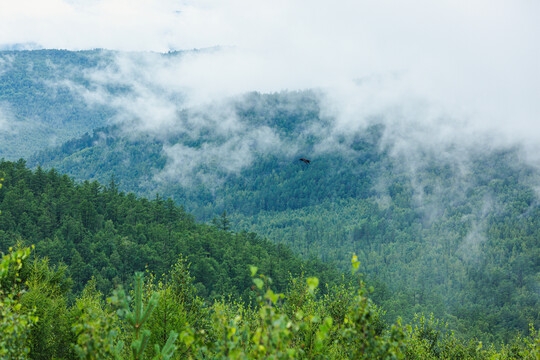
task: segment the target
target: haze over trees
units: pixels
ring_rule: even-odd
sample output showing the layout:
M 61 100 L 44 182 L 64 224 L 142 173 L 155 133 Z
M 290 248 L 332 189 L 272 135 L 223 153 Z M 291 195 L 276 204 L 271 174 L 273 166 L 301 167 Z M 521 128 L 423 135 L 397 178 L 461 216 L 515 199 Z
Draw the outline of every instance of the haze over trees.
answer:
M 464 341 L 447 331 L 443 323 L 431 317 L 416 317 L 411 325 L 389 325 L 384 320 L 384 311 L 369 299 L 365 284 L 357 274 L 360 264 L 356 255 L 351 258 L 352 276 L 343 277 L 330 267 L 317 262 L 302 262 L 283 247 L 260 240 L 253 234 L 235 234 L 212 226 L 196 224 L 181 208 L 159 198 L 151 201 L 119 192 L 114 182 L 105 188 L 95 182 L 78 184 L 54 171 L 30 170 L 21 162 L 1 162 L 0 169 L 5 175 L 0 196 L 2 235 L 2 249 L 15 238 L 18 246 L 6 250 L 0 264 L 0 335 L 0 355 L 7 358 L 60 359 L 204 359 L 210 357 L 220 359 L 278 359 L 409 358 L 511 358 L 536 359 L 540 350 L 540 335 L 532 326 L 528 336 L 512 338 L 508 345 L 483 347 L 474 340 Z M 123 279 L 119 275 L 144 266 L 147 280 L 141 271 L 134 276 L 132 298 L 121 287 Z M 36 247 L 24 248 L 25 239 L 41 238 Z M 66 266 L 54 256 L 65 256 L 67 247 L 72 250 Z M 258 266 L 245 266 L 255 260 L 273 277 L 261 274 Z M 112 282 L 119 286 L 112 292 L 109 278 L 116 273 Z M 110 291 L 106 303 L 100 288 Z M 173 264 L 160 275 L 164 263 Z M 317 272 L 318 277 L 305 277 L 311 271 Z M 190 255 L 174 257 L 178 250 Z M 50 219 L 59 218 L 57 227 Z M 272 291 L 276 288 L 283 288 L 283 293 Z M 14 203 L 15 194 L 23 195 Z
M 0 342 L 0 357 L 43 359 L 130 358 L 132 343 L 139 358 L 268 358 L 381 358 L 537 358 L 539 346 L 540 309 L 540 208 L 536 189 L 540 179 L 538 170 L 524 159 L 520 146 L 482 146 L 466 141 L 414 146 L 422 129 L 405 135 L 382 114 L 370 117 L 362 126 L 348 127 L 335 119 L 321 90 L 289 91 L 267 94 L 252 92 L 215 102 L 187 106 L 182 92 L 165 92 L 163 103 L 152 97 L 163 90 L 158 85 L 148 94 L 148 83 L 123 81 L 116 52 L 98 50 L 78 52 L 48 50 L 0 52 L 0 165 L 0 251 L 5 254 L 0 269 L 0 300 L 5 310 L 0 319 L 0 334 L 9 334 L 10 344 Z M 128 55 L 131 62 L 167 61 L 184 53 Z M 135 319 L 137 305 L 153 315 Z M 160 109 L 164 112 L 147 119 L 149 112 Z M 138 103 L 145 93 L 152 101 Z M 157 106 L 144 110 L 154 99 Z M 139 332 L 140 324 L 151 333 Z M 355 274 L 350 275 L 352 257 Z
M 385 125 L 376 123 L 337 142 L 325 151 L 317 150 L 325 136 L 323 132 L 306 135 L 305 127 L 330 126 L 328 120 L 321 117 L 317 94 L 312 92 L 265 94 L 252 93 L 233 103 L 240 123 L 255 127 L 264 126 L 279 134 L 282 142 L 295 141 L 296 153 L 256 153 L 238 171 L 228 172 L 218 164 L 201 161 L 186 168 L 174 159 L 188 149 L 196 154 L 203 149 L 223 149 L 219 132 L 210 130 L 198 140 L 172 130 L 164 138 L 149 135 L 125 136 L 120 129 L 104 128 L 55 149 L 41 152 L 31 159 L 32 163 L 56 168 L 80 179 L 97 179 L 103 182 L 113 174 L 124 189 L 150 197 L 157 191 L 183 205 L 199 219 L 209 221 L 226 210 L 233 229 L 254 231 L 278 243 L 285 244 L 306 258 L 316 257 L 346 270 L 348 257 L 355 253 L 361 258 L 362 270 L 370 280 L 378 285 L 374 297 L 387 311 L 388 319 L 396 320 L 399 315 L 411 321 L 415 313 L 434 313 L 447 319 L 458 333 L 490 339 L 508 340 L 516 330 L 526 331 L 529 323 L 539 321 L 537 309 L 540 300 L 536 291 L 540 255 L 538 244 L 538 198 L 532 186 L 539 176 L 535 169 L 520 160 L 519 149 L 511 148 L 484 151 L 472 149 L 464 159 L 450 158 L 428 153 L 416 160 L 396 158 L 384 144 Z M 298 154 L 316 153 L 316 159 L 308 167 L 298 161 Z M 196 185 L 180 180 L 183 170 L 198 181 Z M 178 165 L 179 171 L 169 174 L 171 164 Z M 219 156 L 234 156 L 232 151 Z

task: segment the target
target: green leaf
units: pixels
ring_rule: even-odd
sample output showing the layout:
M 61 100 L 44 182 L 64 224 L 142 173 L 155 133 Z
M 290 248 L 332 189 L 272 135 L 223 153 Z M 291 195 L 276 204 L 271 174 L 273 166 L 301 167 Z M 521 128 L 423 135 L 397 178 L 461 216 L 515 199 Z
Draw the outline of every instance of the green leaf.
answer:
M 358 271 L 360 263 L 356 254 L 354 254 L 351 260 L 351 261 L 353 268 L 353 272 L 354 272 Z
M 274 304 L 276 304 L 279 298 L 279 295 L 276 294 L 271 290 L 269 288 L 266 294 L 267 298 Z
M 254 279 L 253 280 L 254 284 L 258 287 L 256 288 L 262 289 L 264 284 L 262 280 L 258 278 Z
M 317 287 L 318 287 L 319 283 L 319 279 L 315 277 L 311 277 L 307 278 L 308 291 L 309 291 L 312 295 Z
M 256 274 L 258 270 L 259 269 L 255 266 L 250 266 L 251 276 L 252 277 L 254 277 Z

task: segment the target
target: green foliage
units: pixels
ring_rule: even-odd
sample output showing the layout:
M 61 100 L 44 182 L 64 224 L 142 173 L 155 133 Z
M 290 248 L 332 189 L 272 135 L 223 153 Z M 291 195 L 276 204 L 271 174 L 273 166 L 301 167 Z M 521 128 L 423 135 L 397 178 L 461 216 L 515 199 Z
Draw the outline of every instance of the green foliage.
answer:
M 70 344 L 73 340 L 73 336 L 70 330 L 69 307 L 67 303 L 67 298 L 72 282 L 67 276 L 66 266 L 50 267 L 48 259 L 36 259 L 27 263 L 23 274 L 25 278 L 25 292 L 21 297 L 21 303 L 26 310 L 33 310 L 40 320 L 32 329 L 30 335 L 30 357 L 34 359 L 49 359 L 53 357 L 63 358 L 72 352 Z
M 20 301 L 20 297 L 24 292 L 24 288 L 21 287 L 21 278 L 19 273 L 23 266 L 23 262 L 27 259 L 30 254 L 30 248 L 27 248 L 14 250 L 10 248 L 8 254 L 3 254 L 0 264 L 0 358 L 5 359 L 26 359 L 30 350 L 28 346 L 28 341 L 33 326 L 38 322 L 38 318 L 35 314 L 33 309 L 25 311 Z
M 193 284 L 193 279 L 189 273 L 189 265 L 186 259 L 181 257 L 171 269 L 169 273 L 164 276 L 157 282 L 151 273 L 150 278 L 146 285 L 145 291 L 149 293 L 158 292 L 161 294 L 155 310 L 148 320 L 147 324 L 152 333 L 149 342 L 150 345 L 164 347 L 169 339 L 169 333 L 174 332 L 180 334 L 188 328 L 198 331 L 208 331 L 209 327 L 208 318 L 208 310 L 203 300 L 196 295 L 197 290 Z
M 343 352 L 347 358 L 394 359 L 401 359 L 403 356 L 402 341 L 404 337 L 403 333 L 400 327 L 393 325 L 388 331 L 384 331 L 385 325 L 380 319 L 381 311 L 365 295 L 365 284 L 360 279 L 360 287 L 352 300 L 343 322 L 342 336 L 344 340 Z M 359 267 L 358 257 L 354 254 L 351 261 L 353 269 L 353 273 L 357 272 Z
M 385 126 L 377 123 L 342 137 L 326 153 L 314 146 L 324 141 L 322 134 L 331 132 L 333 120 L 321 115 L 319 98 L 313 91 L 266 94 L 253 93 L 231 100 L 239 123 L 248 127 L 267 126 L 283 140 L 295 144 L 298 154 L 276 155 L 254 153 L 253 161 L 236 174 L 223 174 L 216 166 L 206 165 L 194 169 L 194 175 L 203 178 L 214 176 L 219 180 L 211 186 L 184 187 L 176 182 L 157 184 L 146 179 L 166 168 L 168 159 L 162 147 L 176 144 L 197 149 L 206 144 L 213 146 L 224 139 L 212 128 L 195 139 L 171 129 L 166 138 L 157 139 L 149 135 L 127 138 L 115 128 L 98 129 L 87 142 L 74 140 L 66 151 L 59 148 L 42 153 L 33 163 L 56 167 L 80 180 L 90 179 L 108 181 L 113 172 L 121 182 L 122 188 L 150 198 L 156 191 L 172 197 L 202 221 L 213 220 L 219 229 L 220 215 L 226 210 L 229 229 L 236 231 L 248 230 L 260 234 L 276 243 L 284 244 L 306 259 L 316 258 L 337 264 L 342 271 L 348 271 L 350 254 L 356 253 L 361 263 L 361 270 L 375 289 L 372 299 L 386 309 L 386 318 L 393 321 L 400 316 L 406 321 L 412 321 L 415 313 L 432 313 L 447 320 L 461 338 L 477 337 L 487 341 L 509 341 L 518 332 L 527 332 L 529 322 L 540 326 L 540 298 L 537 291 L 540 251 L 540 209 L 537 195 L 531 185 L 538 182 L 539 174 L 521 160 L 517 149 L 485 151 L 472 148 L 462 149 L 454 154 L 467 153 L 466 160 L 428 152 L 408 161 L 392 156 L 384 137 Z M 191 267 L 197 279 L 201 273 L 211 277 L 214 263 Z M 299 154 L 317 154 L 309 167 L 298 166 Z M 286 281 L 265 270 L 281 286 Z M 206 287 L 202 291 L 213 292 Z
M 214 218 L 211 222 L 213 225 L 224 231 L 226 231 L 230 230 L 230 221 L 227 217 L 227 214 L 225 209 L 219 218 Z
M 96 289 L 96 282 L 93 278 L 86 286 L 81 296 L 76 302 L 76 321 L 71 330 L 76 334 L 77 342 L 74 349 L 79 359 L 92 360 L 120 359 L 123 343 L 116 340 L 119 332 L 118 320 L 114 312 L 108 311 L 102 299 L 102 295 Z
M 291 278 L 289 289 L 285 294 L 275 293 L 271 290 L 271 279 L 262 275 L 253 278 L 254 289 L 257 293 L 256 302 L 257 306 L 254 310 L 246 309 L 242 304 L 234 303 L 216 302 L 211 309 L 213 327 L 207 332 L 187 329 L 180 336 L 188 350 L 189 358 L 198 359 L 208 358 L 221 359 L 358 359 L 403 358 L 403 333 L 399 327 L 393 326 L 389 332 L 380 327 L 377 308 L 364 295 L 364 285 L 360 281 L 360 289 L 344 291 L 336 289 L 342 296 L 342 314 L 336 314 L 337 306 L 328 300 L 337 294 L 333 292 L 322 298 L 317 297 L 318 278 Z M 257 269 L 251 266 L 252 276 L 256 275 Z
M 219 300 L 209 304 L 200 301 L 194 294 L 194 288 L 185 259 L 180 259 L 167 275 L 156 281 L 151 272 L 145 286 L 141 272 L 135 276 L 133 301 L 119 288 L 106 303 L 96 287 L 96 280 L 92 278 L 72 307 L 55 313 L 51 303 L 61 303 L 66 294 L 63 290 L 66 281 L 60 271 L 39 258 L 29 263 L 29 249 L 14 250 L 4 256 L 0 264 L 2 284 L 2 311 L 6 310 L 6 293 L 26 295 L 28 288 L 35 292 L 39 289 L 40 299 L 45 305 L 45 318 L 52 313 L 59 318 L 56 322 L 44 319 L 46 326 L 41 328 L 40 335 L 47 339 L 49 353 L 34 351 L 43 347 L 43 340 L 30 334 L 40 323 L 32 310 L 26 306 L 11 307 L 11 316 L 0 318 L 2 358 L 11 359 L 213 359 L 494 359 L 538 359 L 540 347 L 540 333 L 531 326 L 528 337 L 518 336 L 507 344 L 485 346 L 476 340 L 459 340 L 440 320 L 418 316 L 411 325 L 386 325 L 381 316 L 381 310 L 368 299 L 364 283 L 356 276 L 357 286 L 334 285 L 323 295 L 319 294 L 316 278 L 291 278 L 286 292 L 282 294 L 272 291 L 272 279 L 260 274 L 255 266 L 250 267 L 255 303 L 250 306 L 234 300 Z M 70 336 L 66 336 L 63 324 L 67 324 Z M 62 354 L 58 349 L 61 345 L 67 349 Z M 194 315 L 189 313 L 198 307 L 200 311 Z M 16 295 L 10 299 L 18 302 Z M 122 346 L 127 342 L 131 347 Z
M 127 286 L 132 279 L 131 274 L 148 269 L 157 274 L 166 274 L 182 254 L 186 254 L 184 267 L 189 263 L 194 285 L 201 297 L 212 299 L 230 295 L 248 302 L 252 300 L 250 291 L 251 281 L 246 264 L 258 264 L 262 271 L 273 277 L 277 291 L 284 291 L 290 273 L 297 274 L 303 269 L 310 274 L 317 275 L 330 283 L 339 281 L 339 272 L 331 266 L 316 262 L 303 262 L 284 246 L 276 245 L 264 240 L 252 233 L 224 231 L 214 226 L 196 223 L 193 218 L 171 200 L 157 196 L 151 201 L 118 191 L 114 182 L 105 188 L 96 182 L 77 184 L 70 178 L 60 175 L 55 170 L 45 171 L 39 168 L 32 173 L 23 160 L 16 163 L 0 161 L 0 171 L 4 173 L 5 182 L 0 194 L 0 250 L 5 251 L 18 239 L 36 244 L 36 255 L 48 258 L 52 265 L 65 263 L 72 279 L 74 293 L 79 295 L 87 281 L 94 277 L 97 290 L 107 295 L 119 284 Z
M 525 338 L 519 335 L 514 338 L 507 344 L 502 344 L 497 350 L 493 343 L 485 347 L 482 342 L 473 339 L 461 340 L 456 337 L 453 331 L 448 330 L 448 325 L 433 317 L 433 314 L 427 319 L 423 316 L 415 316 L 414 322 L 410 325 L 406 325 L 406 359 L 412 359 L 417 360 L 426 359 L 450 359 L 479 360 L 484 359 L 488 360 L 501 359 L 525 359 L 529 360 L 538 359 L 540 339 L 540 335 L 531 324 L 529 336 Z
M 135 296 L 133 309 L 130 309 L 129 300 L 122 289 L 115 291 L 111 301 L 118 309 L 117 314 L 121 317 L 126 320 L 134 334 L 131 344 L 132 355 L 132 359 L 137 360 L 144 358 L 145 351 L 151 336 L 151 331 L 144 328 L 147 322 L 157 305 L 161 294 L 157 292 L 152 293 L 146 305 L 143 302 L 143 274 L 138 272 L 135 276 Z M 153 360 L 163 359 L 165 360 L 170 359 L 176 349 L 175 342 L 178 335 L 175 331 L 171 331 L 166 342 L 162 349 L 157 343 L 155 346 L 155 355 Z

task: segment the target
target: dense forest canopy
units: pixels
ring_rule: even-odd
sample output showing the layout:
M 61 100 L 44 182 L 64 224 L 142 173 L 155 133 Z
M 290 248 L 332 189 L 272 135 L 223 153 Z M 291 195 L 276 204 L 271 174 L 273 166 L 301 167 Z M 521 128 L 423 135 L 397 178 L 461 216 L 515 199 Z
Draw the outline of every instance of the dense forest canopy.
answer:
M 303 262 L 285 246 L 268 242 L 253 233 L 228 231 L 226 214 L 216 219 L 215 225 L 197 224 L 193 218 L 170 200 L 157 196 L 152 201 L 119 191 L 114 179 L 105 187 L 96 182 L 75 183 L 72 179 L 53 170 L 45 171 L 40 168 L 33 172 L 21 160 L 17 162 L 0 162 L 0 171 L 4 179 L 4 187 L 0 195 L 0 251 L 6 252 L 18 242 L 24 245 L 35 245 L 35 254 L 48 259 L 52 265 L 68 264 L 68 273 L 74 282 L 73 289 L 76 294 L 80 292 L 89 279 L 94 278 L 96 289 L 107 295 L 117 285 L 128 285 L 135 272 L 147 269 L 158 275 L 167 273 L 182 255 L 191 266 L 190 271 L 195 280 L 194 285 L 200 295 L 212 299 L 230 295 L 239 300 L 249 301 L 251 282 L 248 265 L 258 266 L 260 270 L 273 278 L 275 289 L 282 292 L 291 275 L 317 275 L 321 280 L 334 285 L 342 279 L 341 274 L 331 266 L 316 260 Z
M 229 296 L 240 301 L 255 301 L 248 264 L 272 278 L 274 291 L 285 292 L 291 276 L 300 276 L 303 272 L 333 286 L 349 271 L 351 255 L 356 254 L 366 281 L 376 289 L 370 298 L 385 310 L 380 317 L 393 324 L 400 317 L 411 323 L 417 313 L 432 314 L 448 322 L 458 338 L 477 338 L 495 343 L 512 341 L 517 333 L 527 334 L 531 323 L 538 328 L 540 320 L 540 210 L 536 188 L 540 182 L 538 170 L 524 161 L 520 147 L 487 145 L 482 142 L 456 142 L 424 147 L 414 143 L 417 129 L 406 129 L 386 120 L 387 114 L 372 114 L 358 126 L 349 128 L 333 115 L 322 90 L 247 93 L 219 101 L 189 106 L 184 93 L 156 87 L 136 63 L 170 65 L 167 60 L 183 54 L 125 54 L 103 50 L 81 51 L 0 51 L 0 158 L 15 161 L 21 157 L 29 159 L 0 164 L 5 186 L 0 191 L 0 250 L 6 253 L 17 242 L 35 246 L 34 255 L 64 270 L 66 287 L 71 280 L 73 292 L 64 292 L 68 303 L 80 295 L 90 278 L 95 290 L 108 296 L 119 283 L 128 287 L 136 271 L 151 270 L 158 277 L 169 272 L 182 253 L 190 267 L 194 291 L 206 301 Z M 122 81 L 126 74 L 117 66 L 125 60 L 139 78 L 136 82 Z M 300 157 L 312 160 L 309 165 L 299 161 Z M 160 93 L 166 102 L 152 97 Z M 319 289 L 326 296 L 326 286 Z
M 233 229 L 254 231 L 278 243 L 286 244 L 299 254 L 337 263 L 343 271 L 347 269 L 349 256 L 356 252 L 361 260 L 362 271 L 378 286 L 374 298 L 388 310 L 387 317 L 394 320 L 399 316 L 410 320 L 416 312 L 433 313 L 446 318 L 459 333 L 489 338 L 508 339 L 516 331 L 526 331 L 529 323 L 538 321 L 540 299 L 537 291 L 539 267 L 538 198 L 533 186 L 539 179 L 537 171 L 521 160 L 518 148 L 491 149 L 459 148 L 454 154 L 468 153 L 466 157 L 459 159 L 428 152 L 413 161 L 395 154 L 385 141 L 386 125 L 375 121 L 364 129 L 336 139 L 331 148 L 322 148 L 326 138 L 325 131 L 314 132 L 315 127 L 331 131 L 332 120 L 321 115 L 319 94 L 315 92 L 285 92 L 277 94 L 248 94 L 231 102 L 239 123 L 248 128 L 270 128 L 292 151 L 264 151 L 254 148 L 251 159 L 234 171 L 229 171 L 211 159 L 196 157 L 202 152 L 220 148 L 224 152 L 219 159 L 232 154 L 218 130 L 207 127 L 194 139 L 183 127 L 173 128 L 165 137 L 146 134 L 126 136 L 125 132 L 115 127 L 106 127 L 54 149 L 41 152 L 31 159 L 31 163 L 56 168 L 81 180 L 85 179 L 105 181 L 114 175 L 124 189 L 151 197 L 157 191 L 183 205 L 199 219 L 209 220 L 226 210 L 229 215 Z M 195 157 L 187 169 L 179 162 L 186 150 Z M 306 154 L 311 154 L 309 167 L 297 160 Z M 182 181 L 182 169 L 197 182 L 193 183 Z M 180 116 L 190 117 L 188 110 Z M 176 165 L 180 170 L 171 172 Z
M 317 261 L 303 262 L 281 245 L 273 245 L 247 233 L 230 233 L 226 212 L 212 222 L 213 226 L 197 224 L 180 207 L 158 197 L 153 202 L 120 192 L 113 178 L 106 188 L 96 182 L 79 184 L 53 170 L 45 172 L 40 167 L 32 173 L 21 159 L 17 163 L 1 161 L 0 209 L 2 258 L 0 262 L 0 356 L 7 358 L 52 359 L 265 359 L 355 359 L 359 358 L 410 359 L 426 358 L 433 359 L 536 359 L 540 353 L 540 333 L 531 325 L 529 336 L 515 336 L 506 344 L 484 346 L 476 340 L 461 340 L 448 330 L 443 322 L 432 317 L 416 316 L 410 325 L 397 324 L 389 325 L 384 319 L 384 311 L 369 299 L 365 284 L 357 274 L 361 264 L 356 256 L 351 257 L 352 275 L 346 277 Z M 147 278 L 137 271 L 132 281 L 126 282 L 125 274 L 144 267 Z M 122 283 L 133 290 L 130 297 L 122 288 Z M 38 246 L 24 247 L 24 242 L 36 241 Z M 112 295 L 105 301 L 99 289 Z M 318 277 L 305 277 L 310 272 L 316 273 Z M 260 266 L 245 266 L 254 261 Z
M 281 245 L 273 245 L 247 233 L 234 234 L 228 231 L 229 221 L 224 213 L 213 221 L 213 226 L 196 224 L 191 217 L 169 200 L 158 198 L 151 201 L 120 192 L 113 178 L 106 188 L 96 182 L 79 184 L 53 170 L 45 172 L 40 168 L 33 172 L 21 161 L 0 163 L 2 174 L 0 192 L 2 258 L 0 262 L 0 355 L 5 358 L 60 359 L 186 359 L 253 359 L 278 358 L 285 359 L 404 358 L 509 358 L 535 359 L 540 352 L 540 334 L 531 326 L 529 337 L 513 337 L 509 345 L 483 347 L 474 340 L 462 341 L 446 330 L 444 324 L 433 318 L 417 317 L 411 325 L 389 325 L 383 320 L 384 311 L 368 299 L 364 283 L 354 274 L 361 267 L 357 257 L 352 257 L 353 276 L 347 280 L 330 267 L 314 261 L 308 263 L 300 261 Z M 143 272 L 136 273 L 133 282 L 133 301 L 122 289 L 122 284 L 129 286 L 124 274 L 143 268 L 149 277 L 145 282 Z M 100 288 L 112 295 L 105 303 Z M 38 243 L 36 247 L 23 248 L 26 241 Z M 204 301 L 199 295 L 215 299 L 213 303 Z M 304 277 L 312 271 L 319 277 Z M 255 261 L 259 266 L 245 266 Z M 259 274 L 260 269 L 272 276 Z M 273 292 L 280 287 L 284 293 Z

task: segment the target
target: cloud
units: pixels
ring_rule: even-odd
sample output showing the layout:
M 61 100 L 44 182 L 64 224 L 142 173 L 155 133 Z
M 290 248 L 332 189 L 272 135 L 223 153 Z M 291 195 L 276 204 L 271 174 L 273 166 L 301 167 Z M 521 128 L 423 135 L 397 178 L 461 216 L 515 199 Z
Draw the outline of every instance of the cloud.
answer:
M 500 214 L 504 205 L 488 194 L 481 202 L 474 212 L 475 214 L 465 215 L 462 220 L 465 223 L 469 224 L 469 230 L 463 239 L 460 243 L 456 253 L 464 262 L 477 262 L 483 254 L 481 247 L 487 239 L 488 217 L 489 216 Z
M 173 34 L 170 30 L 176 20 L 176 14 L 170 11 L 173 1 L 123 0 L 23 0 L 15 2 L 3 2 L 0 6 L 1 35 L 0 43 L 23 43 L 36 42 L 48 48 L 82 49 L 89 48 L 107 48 L 125 50 L 145 50 L 156 45 L 157 38 L 162 47 Z M 164 46 L 158 50 L 168 50 Z
M 530 161 L 538 163 L 540 97 L 540 44 L 537 40 L 540 24 L 535 17 L 540 9 L 540 3 L 526 0 L 430 1 L 426 0 L 392 1 L 345 0 L 337 2 L 314 0 L 308 4 L 297 0 L 255 1 L 249 0 L 204 0 L 179 2 L 171 0 L 23 0 L 0 4 L 0 43 L 38 43 L 45 47 L 74 49 L 105 48 L 121 50 L 165 52 L 171 49 L 216 48 L 167 57 L 152 53 L 125 53 L 116 57 L 114 64 L 87 75 L 94 87 L 83 90 L 86 100 L 110 104 L 119 110 L 116 122 L 128 125 L 129 129 L 162 136 L 175 127 L 195 135 L 208 124 L 230 133 L 243 132 L 233 116 L 199 118 L 178 116 L 184 109 L 223 105 L 232 97 L 253 90 L 264 92 L 316 88 L 325 93 L 321 114 L 335 120 L 327 140 L 319 146 L 320 152 L 333 147 L 335 139 L 356 129 L 362 129 L 374 121 L 382 121 L 387 125 L 383 146 L 390 147 L 393 155 L 405 157 L 414 168 L 414 159 L 429 149 L 447 157 L 459 155 L 456 149 L 466 149 L 521 145 Z M 112 94 L 106 88 L 113 83 L 130 91 Z
M 13 62 L 13 57 L 8 55 L 9 56 L 6 56 L 0 57 L 0 77 L 3 76 L 4 73 L 11 69 Z
M 156 180 L 174 184 L 179 184 L 185 187 L 190 187 L 202 183 L 212 189 L 218 186 L 231 174 L 237 174 L 256 160 L 258 154 L 262 153 L 267 154 L 271 153 L 282 154 L 287 152 L 283 149 L 289 149 L 271 128 L 265 127 L 259 127 L 239 132 L 220 143 L 206 142 L 199 146 L 187 146 L 180 143 L 164 146 L 164 151 L 168 158 L 167 163 L 164 170 L 159 172 L 155 177 Z
M 0 101 L 0 131 L 4 133 L 11 134 L 15 132 L 14 119 L 8 104 L 2 103 Z
M 264 124 L 255 124 L 238 116 L 235 108 L 240 100 L 221 88 L 215 86 L 208 89 L 200 84 L 207 77 L 200 69 L 194 69 L 195 58 L 212 57 L 216 50 L 170 55 L 155 53 L 115 53 L 112 61 L 103 61 L 97 69 L 88 70 L 83 74 L 88 81 L 89 86 L 71 81 L 64 81 L 56 86 L 66 86 L 84 98 L 89 104 L 108 105 L 116 110 L 116 114 L 109 122 L 119 126 L 123 134 L 133 139 L 143 136 L 158 139 L 163 142 L 163 153 L 167 159 L 165 168 L 157 172 L 154 179 L 159 182 L 178 183 L 187 187 L 202 183 L 212 188 L 218 186 L 229 175 L 236 174 L 254 162 L 260 154 L 277 154 L 289 157 L 297 151 L 298 145 L 281 137 L 275 130 Z M 247 89 L 242 88 L 238 94 L 244 93 Z M 177 139 L 184 139 L 178 144 Z
M 540 167 L 540 21 L 540 2 L 531 0 L 404 0 L 343 0 L 337 1 L 253 0 L 19 0 L 0 2 L 0 44 L 38 44 L 46 48 L 86 49 L 97 48 L 137 52 L 118 53 L 113 60 L 84 75 L 91 81 L 88 88 L 69 82 L 63 83 L 92 103 L 109 105 L 118 111 L 112 120 L 131 136 L 148 135 L 164 140 L 163 153 L 167 159 L 166 167 L 154 175 L 154 180 L 186 186 L 204 184 L 212 188 L 253 163 L 261 153 L 293 156 L 299 145 L 281 137 L 276 131 L 264 125 L 249 124 L 236 116 L 230 99 L 249 91 L 269 93 L 285 90 L 317 89 L 321 95 L 321 115 L 328 123 L 314 123 L 304 130 L 304 137 L 314 133 L 320 140 L 315 146 L 315 154 L 346 150 L 352 134 L 376 123 L 385 124 L 381 147 L 394 157 L 396 170 L 410 175 L 414 201 L 429 226 L 445 216 L 445 207 L 465 199 L 471 186 L 469 170 L 472 154 L 487 153 L 497 148 L 520 147 L 525 160 Z M 505 206 L 487 198 L 474 207 L 472 217 L 462 220 L 471 226 L 456 251 L 463 261 L 473 263 L 480 258 L 486 238 L 486 216 Z M 421 178 L 426 158 L 448 166 L 452 175 L 449 180 Z M 393 202 L 388 194 L 389 178 L 381 177 L 375 181 L 379 204 L 385 208 Z M 190 49 L 206 49 L 166 57 L 157 53 Z M 9 123 L 0 107 L 0 132 Z M 182 143 L 167 141 L 172 135 L 188 140 Z M 457 236 L 450 227 L 442 226 L 449 236 Z

